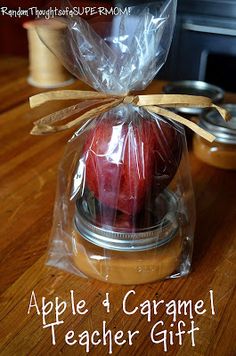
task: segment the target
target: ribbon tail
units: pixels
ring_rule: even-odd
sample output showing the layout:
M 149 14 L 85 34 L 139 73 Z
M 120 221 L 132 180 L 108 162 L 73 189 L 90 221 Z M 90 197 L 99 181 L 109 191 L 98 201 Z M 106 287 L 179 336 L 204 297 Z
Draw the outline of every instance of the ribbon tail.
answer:
M 209 133 L 191 121 L 186 119 L 179 115 L 169 110 L 155 106 L 143 106 L 147 111 L 161 115 L 180 123 L 186 126 L 203 138 L 210 142 L 212 142 L 215 140 L 215 136 Z
M 98 106 L 87 111 L 83 114 L 79 116 L 75 119 L 63 125 L 54 126 L 52 125 L 47 124 L 47 122 L 50 122 L 50 114 L 49 116 L 42 119 L 35 123 L 35 127 L 32 129 L 31 134 L 34 135 L 44 135 L 63 131 L 73 127 L 79 125 L 85 121 L 106 112 L 110 109 L 115 107 L 120 104 L 124 100 L 122 99 L 115 99 L 108 103 Z M 55 121 L 61 121 L 60 117 L 59 119 Z
M 225 109 L 216 105 L 212 103 L 211 107 L 216 109 L 219 113 L 224 119 L 225 121 L 229 121 L 232 117 L 230 113 L 231 112 L 229 112 Z
M 29 98 L 30 108 L 34 108 L 43 104 L 50 101 L 61 100 L 91 100 L 95 99 L 96 100 L 107 99 L 109 96 L 106 94 L 93 91 L 68 90 L 62 90 L 58 91 L 51 91 L 44 93 L 37 94 Z
M 95 106 L 96 105 L 101 105 L 100 100 L 90 100 L 92 101 L 85 102 L 81 102 L 79 103 L 52 113 L 34 122 L 35 127 L 36 126 L 43 125 L 51 125 L 54 123 L 62 121 L 71 116 L 76 114 L 80 114 L 81 112 L 90 110 L 90 108 Z M 105 100 L 102 102 L 107 103 L 113 101 L 113 99 L 109 98 Z
M 209 108 L 214 108 L 218 111 L 225 121 L 230 120 L 231 116 L 229 112 L 223 108 L 213 104 L 211 99 L 207 97 L 201 96 L 188 95 L 176 94 L 153 94 L 149 95 L 138 95 L 138 106 L 151 106 L 158 105 L 158 107 L 166 107 L 171 108 L 186 107 Z
M 163 107 L 161 106 L 172 107 L 178 107 L 182 106 L 187 107 L 210 107 L 212 103 L 212 101 L 210 98 L 202 96 L 187 95 L 179 94 L 150 94 L 146 95 L 139 95 L 138 98 L 139 98 L 138 105 L 141 106 L 157 105 Z

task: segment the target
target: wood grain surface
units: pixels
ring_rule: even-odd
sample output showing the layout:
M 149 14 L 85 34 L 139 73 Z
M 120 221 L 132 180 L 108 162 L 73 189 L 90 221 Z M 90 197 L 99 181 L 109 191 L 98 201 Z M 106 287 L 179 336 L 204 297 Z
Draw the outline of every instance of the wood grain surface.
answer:
M 197 223 L 192 271 L 188 277 L 139 286 L 123 286 L 111 285 L 92 280 L 85 279 L 45 266 L 47 246 L 52 222 L 52 216 L 56 185 L 57 167 L 66 143 L 72 132 L 67 132 L 45 137 L 35 137 L 29 135 L 33 122 L 62 104 L 51 104 L 46 107 L 30 110 L 27 99 L 30 95 L 44 91 L 27 85 L 27 62 L 19 58 L 0 58 L 0 65 L 0 237 L 0 281 L 1 308 L 0 341 L 0 354 L 8 356 L 19 355 L 86 355 L 85 347 L 76 342 L 73 346 L 66 345 L 65 336 L 70 329 L 75 331 L 74 339 L 79 340 L 78 335 L 87 330 L 90 334 L 95 330 L 101 331 L 103 320 L 113 334 L 122 329 L 126 338 L 128 330 L 138 330 L 139 334 L 135 337 L 131 346 L 126 343 L 122 346 L 113 345 L 112 354 L 117 355 L 175 355 L 182 356 L 201 355 L 232 356 L 236 354 L 235 341 L 236 320 L 235 279 L 236 205 L 236 172 L 224 171 L 203 164 L 190 153 L 190 159 L 197 210 Z M 198 316 L 195 312 L 193 319 L 195 324 L 199 329 L 195 334 L 195 347 L 192 346 L 190 334 L 183 335 L 183 344 L 180 346 L 176 337 L 172 346 L 168 341 L 168 352 L 164 352 L 163 343 L 157 344 L 151 341 L 150 332 L 155 323 L 162 320 L 168 333 L 177 327 L 172 327 L 172 317 L 167 315 L 163 306 L 157 316 L 153 315 L 150 322 L 138 312 L 132 315 L 126 315 L 122 309 L 122 301 L 126 293 L 133 289 L 136 294 L 130 297 L 129 307 L 133 308 L 146 300 L 190 300 L 194 302 L 202 299 L 207 312 Z M 52 345 L 50 328 L 42 328 L 42 317 L 36 313 L 36 308 L 32 308 L 29 314 L 27 312 L 32 291 L 35 292 L 39 306 L 44 296 L 48 302 L 58 297 L 60 301 L 65 300 L 70 306 L 70 290 L 74 290 L 76 301 L 85 300 L 88 311 L 85 315 L 73 315 L 69 307 L 62 317 L 64 323 L 56 327 L 56 346 Z M 108 345 L 90 346 L 89 355 L 108 355 L 109 350 Z M 146 92 L 151 93 L 161 93 L 163 82 L 154 81 Z M 108 292 L 111 304 L 109 314 L 101 303 Z M 215 315 L 211 313 L 209 290 L 213 290 Z M 67 88 L 88 89 L 84 84 L 77 82 Z M 225 102 L 236 102 L 236 94 L 227 94 Z M 186 323 L 186 331 L 190 326 L 189 315 L 178 317 Z

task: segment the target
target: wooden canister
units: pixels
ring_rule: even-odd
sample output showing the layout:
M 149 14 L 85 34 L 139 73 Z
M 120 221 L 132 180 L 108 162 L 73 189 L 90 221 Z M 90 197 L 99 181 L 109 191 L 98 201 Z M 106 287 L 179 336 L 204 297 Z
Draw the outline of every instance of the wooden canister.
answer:
M 64 67 L 59 60 L 47 47 L 41 40 L 38 34 L 39 32 L 47 42 L 45 43 L 53 43 L 53 46 L 61 46 L 62 33 L 65 29 L 65 25 L 58 21 L 51 19 L 49 20 L 35 20 L 26 22 L 23 26 L 27 31 L 28 35 L 29 55 L 29 69 L 30 73 L 28 79 L 29 84 L 37 87 L 48 88 L 54 88 L 64 86 L 71 84 L 74 80 L 72 76 Z M 60 53 L 60 48 L 57 49 Z

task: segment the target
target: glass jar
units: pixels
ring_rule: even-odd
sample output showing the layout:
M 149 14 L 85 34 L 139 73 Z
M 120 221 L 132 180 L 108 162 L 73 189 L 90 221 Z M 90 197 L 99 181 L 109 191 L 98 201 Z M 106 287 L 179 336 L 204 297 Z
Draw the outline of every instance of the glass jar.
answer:
M 86 276 L 113 283 L 128 284 L 142 284 L 166 278 L 182 277 L 190 272 L 195 224 L 194 199 L 188 161 L 186 139 L 183 127 L 168 120 L 136 107 L 122 104 L 97 118 L 78 131 L 68 143 L 59 171 L 58 188 L 54 213 L 54 222 L 48 264 L 82 276 Z
M 217 111 L 209 111 L 204 113 L 200 119 L 200 126 L 205 129 L 209 132 L 213 134 L 216 138 L 214 142 L 210 143 L 205 140 L 197 135 L 194 136 L 193 145 L 194 154 L 195 154 L 197 158 L 210 165 L 220 168 L 232 170 L 236 170 L 236 105 L 232 104 L 221 105 L 230 112 L 232 116 L 232 118 L 229 122 L 225 122 L 221 117 Z
M 105 227 L 100 225 L 94 221 L 93 207 L 88 203 L 91 199 L 77 201 L 77 210 L 74 221 L 74 228 L 72 232 L 73 246 L 73 259 L 74 263 L 82 273 L 90 277 L 113 283 L 124 284 L 142 284 L 164 278 L 174 273 L 180 263 L 183 239 L 180 232 L 179 225 L 178 206 L 177 199 L 174 193 L 166 190 L 156 198 L 155 206 L 153 214 L 156 220 L 153 226 L 132 231 L 128 231 L 118 227 L 115 228 L 110 226 Z

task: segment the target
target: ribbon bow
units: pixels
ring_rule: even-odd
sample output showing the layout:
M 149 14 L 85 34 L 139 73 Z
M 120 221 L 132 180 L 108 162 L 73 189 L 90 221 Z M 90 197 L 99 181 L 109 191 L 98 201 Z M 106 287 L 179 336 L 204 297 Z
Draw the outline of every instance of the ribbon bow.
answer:
M 31 132 L 32 135 L 41 135 L 59 132 L 79 125 L 86 121 L 93 119 L 99 115 L 121 104 L 132 104 L 143 108 L 152 113 L 158 114 L 180 123 L 186 126 L 196 133 L 210 142 L 214 141 L 215 137 L 203 129 L 193 122 L 165 108 L 189 107 L 206 108 L 215 108 L 226 122 L 230 119 L 230 114 L 224 109 L 212 103 L 210 98 L 201 96 L 166 94 L 133 95 L 121 96 L 113 96 L 102 93 L 90 91 L 68 90 L 62 90 L 58 91 L 52 91 L 35 95 L 29 98 L 31 109 L 49 101 L 60 100 L 79 100 L 79 103 L 65 108 L 44 117 L 34 123 L 34 127 Z M 62 125 L 53 125 L 56 123 L 64 120 L 76 114 L 77 118 L 73 119 Z

